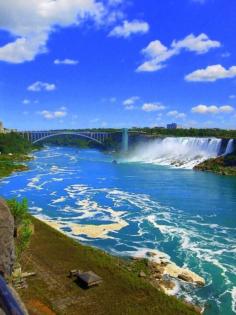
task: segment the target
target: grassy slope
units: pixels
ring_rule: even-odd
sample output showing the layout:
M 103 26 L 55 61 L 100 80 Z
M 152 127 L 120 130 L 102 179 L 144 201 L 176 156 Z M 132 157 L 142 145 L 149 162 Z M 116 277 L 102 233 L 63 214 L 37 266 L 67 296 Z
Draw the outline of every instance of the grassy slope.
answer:
M 32 219 L 35 226 L 35 233 L 32 239 L 30 247 L 25 253 L 22 259 L 22 266 L 28 271 L 32 270 L 37 272 L 37 277 L 28 280 L 29 288 L 20 291 L 22 298 L 29 310 L 30 314 L 65 314 L 69 315 L 86 314 L 106 314 L 110 315 L 114 314 L 119 315 L 131 314 L 138 315 L 158 314 L 165 315 L 197 315 L 194 311 L 181 302 L 160 292 L 135 274 L 127 270 L 127 263 L 115 257 L 113 257 L 99 250 L 84 246 L 56 231 L 50 227 L 36 219 Z M 82 289 L 71 279 L 67 277 L 68 271 L 73 269 L 78 269 L 86 271 L 92 270 L 102 277 L 104 281 L 100 286 L 86 290 Z
M 225 156 L 219 157 L 215 159 L 210 159 L 201 163 L 195 167 L 195 169 L 203 171 L 210 171 L 219 174 L 223 175 L 227 175 L 236 176 L 236 153 Z

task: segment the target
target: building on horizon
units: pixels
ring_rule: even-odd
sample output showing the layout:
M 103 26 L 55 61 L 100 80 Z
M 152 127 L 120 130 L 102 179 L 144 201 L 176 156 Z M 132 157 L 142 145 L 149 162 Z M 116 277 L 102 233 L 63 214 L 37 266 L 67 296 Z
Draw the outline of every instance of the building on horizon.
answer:
M 4 128 L 4 126 L 3 122 L 0 121 L 0 133 L 4 133 L 7 134 L 5 133 L 17 132 L 17 129 L 14 129 Z
M 2 122 L 0 120 L 0 133 L 4 133 L 4 127 Z
M 167 129 L 182 129 L 182 126 L 177 124 L 178 123 L 170 123 L 172 124 L 167 124 Z

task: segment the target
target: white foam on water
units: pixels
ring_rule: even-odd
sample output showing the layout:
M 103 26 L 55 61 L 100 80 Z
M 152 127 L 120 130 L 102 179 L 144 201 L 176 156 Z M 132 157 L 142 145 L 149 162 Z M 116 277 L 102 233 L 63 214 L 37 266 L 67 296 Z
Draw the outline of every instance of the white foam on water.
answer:
M 30 206 L 29 209 L 31 211 L 36 212 L 39 213 L 37 212 L 42 212 L 43 210 L 43 208 L 34 206 Z
M 232 296 L 232 310 L 236 315 L 236 287 L 233 287 L 231 294 Z
M 232 310 L 235 314 L 236 312 L 236 287 L 233 287 L 231 294 L 232 296 Z
M 63 197 L 61 197 L 57 199 L 52 200 L 52 204 L 55 204 L 64 202 L 66 199 L 66 198 L 62 196 Z
M 65 179 L 61 178 L 52 178 L 52 181 L 59 182 L 61 182 Z

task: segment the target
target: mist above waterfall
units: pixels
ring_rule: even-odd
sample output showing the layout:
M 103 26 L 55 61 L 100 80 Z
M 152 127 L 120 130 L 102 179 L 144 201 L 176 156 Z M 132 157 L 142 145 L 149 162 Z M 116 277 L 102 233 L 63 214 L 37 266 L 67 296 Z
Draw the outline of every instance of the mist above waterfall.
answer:
M 125 161 L 131 162 L 154 163 L 152 164 L 172 166 L 174 167 L 191 169 L 191 168 L 207 159 L 217 157 L 219 154 L 221 148 L 222 140 L 215 138 L 202 138 L 182 137 L 178 138 L 173 137 L 169 137 L 162 139 L 157 139 L 136 145 L 130 152 Z

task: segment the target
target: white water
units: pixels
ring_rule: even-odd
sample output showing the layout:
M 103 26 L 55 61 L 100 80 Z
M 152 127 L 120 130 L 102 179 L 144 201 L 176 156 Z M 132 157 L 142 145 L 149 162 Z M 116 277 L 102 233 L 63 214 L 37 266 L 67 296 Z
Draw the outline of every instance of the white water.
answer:
M 226 155 L 232 153 L 234 149 L 234 139 L 230 139 L 228 142 L 224 155 Z
M 222 140 L 215 138 L 204 138 L 182 137 L 177 138 L 173 137 L 166 137 L 168 138 L 154 140 L 147 143 L 140 144 L 135 147 L 130 154 L 128 158 L 128 162 L 140 162 L 151 163 L 161 165 L 166 165 L 180 168 L 184 168 L 191 169 L 196 165 L 210 158 L 213 158 L 218 156 L 221 148 Z

